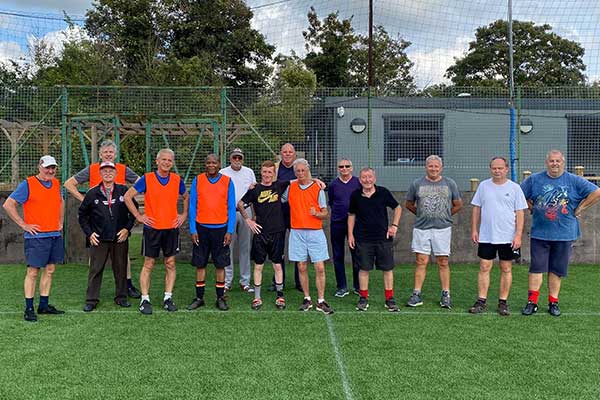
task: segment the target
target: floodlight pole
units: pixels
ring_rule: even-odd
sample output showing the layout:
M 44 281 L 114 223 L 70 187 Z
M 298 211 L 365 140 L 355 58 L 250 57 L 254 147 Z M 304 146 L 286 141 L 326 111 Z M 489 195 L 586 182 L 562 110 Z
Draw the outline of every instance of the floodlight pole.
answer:
M 371 156 L 371 136 L 372 120 L 371 99 L 372 93 L 371 93 L 373 81 L 373 48 L 373 0 L 369 0 L 369 11 L 368 44 L 368 104 L 367 127 L 368 155 L 368 165 L 372 167 Z
M 512 0 L 508 0 L 508 39 L 509 61 L 509 95 L 510 125 L 510 132 L 509 145 L 511 169 L 511 180 L 516 181 L 517 179 L 517 170 L 516 165 L 517 160 L 516 151 L 517 146 L 516 121 L 515 99 L 514 92 L 514 63 L 513 58 L 514 54 L 513 43 L 513 28 L 512 5 Z

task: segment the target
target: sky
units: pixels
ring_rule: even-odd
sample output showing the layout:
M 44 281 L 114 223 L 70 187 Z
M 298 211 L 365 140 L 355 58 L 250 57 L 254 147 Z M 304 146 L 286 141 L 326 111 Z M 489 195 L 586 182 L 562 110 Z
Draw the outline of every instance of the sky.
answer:
M 423 87 L 445 81 L 444 73 L 454 60 L 465 53 L 477 27 L 489 24 L 495 20 L 507 18 L 507 0 L 374 0 L 374 23 L 383 25 L 392 37 L 400 37 L 411 42 L 407 52 L 410 58 L 415 64 L 412 71 L 418 86 Z M 366 0 L 246 0 L 254 13 L 253 26 L 264 34 L 269 42 L 277 46 L 277 52 L 287 54 L 292 50 L 301 55 L 305 52 L 302 31 L 308 27 L 306 15 L 313 5 L 322 19 L 331 12 L 338 10 L 340 18 L 351 18 L 356 31 L 363 33 L 367 30 L 368 12 Z M 60 44 L 64 37 L 61 32 L 65 27 L 62 17 L 62 9 L 75 18 L 82 18 L 93 3 L 88 0 L 0 0 L 0 60 L 27 56 L 27 43 L 34 37 L 45 39 L 60 51 Z M 600 79 L 600 23 L 600 2 L 587 0 L 513 0 L 513 19 L 518 20 L 531 20 L 537 23 L 548 23 L 559 36 L 580 42 L 586 50 L 584 61 L 588 67 L 586 74 L 591 82 Z M 28 14 L 39 18 L 26 18 Z

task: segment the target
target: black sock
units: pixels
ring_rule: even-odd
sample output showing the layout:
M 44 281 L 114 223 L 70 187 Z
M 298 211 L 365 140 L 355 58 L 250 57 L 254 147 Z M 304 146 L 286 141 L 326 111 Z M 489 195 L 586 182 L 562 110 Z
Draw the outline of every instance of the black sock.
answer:
M 127 285 L 128 289 L 131 289 L 133 286 L 132 280 L 133 279 L 129 278 L 127 280 Z
M 204 297 L 205 287 L 205 281 L 196 281 L 196 287 L 195 285 L 196 292 L 196 296 L 198 299 L 202 299 Z
M 216 294 L 218 299 L 223 297 L 224 296 L 224 292 L 225 282 L 218 282 L 217 280 L 216 285 Z

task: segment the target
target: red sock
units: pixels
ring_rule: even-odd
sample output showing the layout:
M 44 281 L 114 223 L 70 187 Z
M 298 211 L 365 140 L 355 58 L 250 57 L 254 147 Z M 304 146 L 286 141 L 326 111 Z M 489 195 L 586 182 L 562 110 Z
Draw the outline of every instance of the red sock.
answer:
M 359 293 L 360 297 L 368 298 L 369 294 L 368 295 L 368 290 L 359 290 Z
M 394 293 L 393 289 L 384 289 L 385 299 L 386 301 L 393 297 L 394 297 Z
M 558 298 L 556 297 L 554 297 L 550 295 L 548 297 L 548 302 L 551 303 L 558 303 Z
M 530 301 L 536 304 L 538 303 L 538 298 L 540 294 L 540 292 L 539 291 L 529 290 L 528 293 L 528 301 Z

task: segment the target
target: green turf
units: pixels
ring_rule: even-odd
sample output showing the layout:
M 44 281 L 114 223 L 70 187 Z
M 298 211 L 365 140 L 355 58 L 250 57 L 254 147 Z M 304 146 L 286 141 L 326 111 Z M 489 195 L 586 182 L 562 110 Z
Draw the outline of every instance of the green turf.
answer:
M 80 265 L 58 266 L 50 302 L 68 311 L 64 316 L 40 316 L 36 324 L 22 322 L 22 288 L 24 272 L 23 266 L 0 266 L 1 297 L 0 310 L 0 399 L 350 399 L 600 399 L 600 305 L 597 299 L 598 266 L 573 266 L 561 293 L 562 317 L 550 317 L 541 305 L 539 314 L 526 318 L 518 313 L 526 298 L 526 266 L 515 266 L 510 318 L 495 314 L 498 272 L 494 267 L 490 292 L 490 312 L 476 316 L 465 313 L 476 297 L 477 266 L 470 265 L 452 266 L 454 310 L 440 310 L 437 271 L 431 266 L 424 290 L 425 305 L 417 309 L 402 308 L 397 315 L 384 310 L 381 277 L 377 271 L 372 274 L 370 310 L 363 314 L 353 311 L 357 297 L 333 298 L 334 284 L 332 265 L 328 265 L 328 300 L 337 312 L 328 317 L 316 312 L 302 313 L 296 310 L 302 295 L 293 289 L 287 290 L 288 310 L 275 311 L 272 293 L 264 292 L 265 307 L 259 312 L 250 310 L 251 295 L 235 290 L 230 294 L 230 312 L 217 312 L 214 307 L 214 274 L 208 275 L 207 307 L 193 313 L 183 310 L 194 296 L 194 270 L 188 263 L 180 262 L 174 299 L 181 311 L 169 314 L 157 308 L 162 297 L 163 267 L 154 271 L 151 295 L 156 308 L 153 316 L 142 316 L 135 309 L 121 310 L 112 303 L 113 288 L 110 270 L 106 272 L 98 310 L 88 314 L 81 312 L 85 296 L 86 268 Z M 404 304 L 412 288 L 412 265 L 396 268 L 396 298 Z M 139 271 L 141 259 L 133 258 L 134 271 Z

